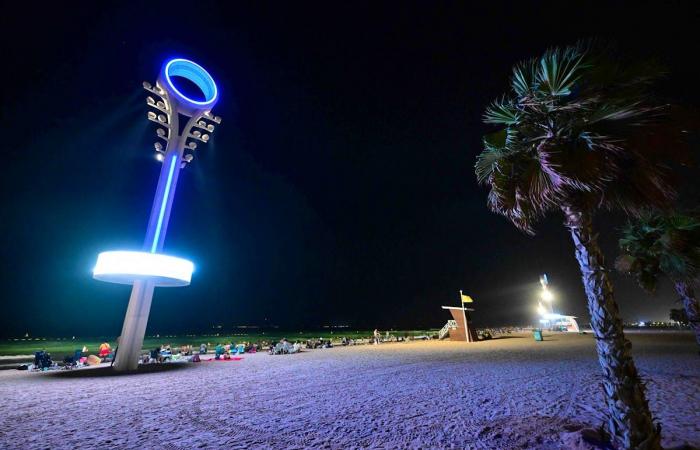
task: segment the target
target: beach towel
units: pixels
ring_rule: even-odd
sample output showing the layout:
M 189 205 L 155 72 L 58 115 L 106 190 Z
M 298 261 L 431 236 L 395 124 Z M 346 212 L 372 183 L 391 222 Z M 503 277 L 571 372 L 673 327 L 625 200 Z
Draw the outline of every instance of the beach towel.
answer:
M 229 359 L 218 359 L 214 358 L 206 359 L 207 360 L 203 359 L 200 361 L 207 362 L 213 362 L 211 361 L 220 362 L 239 361 L 243 359 L 243 357 L 233 357 Z

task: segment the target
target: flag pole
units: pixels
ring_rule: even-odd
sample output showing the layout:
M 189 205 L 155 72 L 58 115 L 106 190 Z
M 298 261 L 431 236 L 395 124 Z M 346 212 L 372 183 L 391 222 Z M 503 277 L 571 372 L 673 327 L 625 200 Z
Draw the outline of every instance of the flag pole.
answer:
M 460 304 L 462 309 L 464 322 L 465 332 L 465 339 L 467 342 L 471 342 L 470 339 L 468 323 L 467 321 L 463 298 L 463 292 L 460 288 L 459 292 L 460 294 Z

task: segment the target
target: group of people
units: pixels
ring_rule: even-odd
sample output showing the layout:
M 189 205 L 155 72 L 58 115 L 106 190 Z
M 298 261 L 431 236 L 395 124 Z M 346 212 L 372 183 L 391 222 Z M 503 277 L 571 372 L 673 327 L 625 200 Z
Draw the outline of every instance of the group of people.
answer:
M 263 349 L 269 349 L 269 354 L 290 354 L 297 353 L 305 349 L 333 348 L 333 344 L 330 339 L 321 338 L 315 339 L 308 339 L 303 342 L 298 340 L 293 342 L 283 338 L 279 341 L 247 342 L 236 344 L 232 341 L 227 343 L 216 343 L 214 349 L 214 358 L 218 360 L 222 359 L 226 360 L 243 353 L 254 353 Z M 187 344 L 175 347 L 170 344 L 163 344 L 142 355 L 141 364 L 161 363 L 181 360 L 199 362 L 201 356 L 207 354 L 211 343 L 201 343 L 198 352 L 194 350 L 192 345 Z M 99 345 L 97 355 L 90 355 L 86 347 L 76 350 L 74 354 L 64 358 L 64 367 L 72 368 L 80 365 L 107 362 L 114 364 L 118 350 L 119 338 L 117 338 L 117 345 L 113 348 L 106 339 Z M 42 351 L 36 353 L 33 367 L 45 370 L 50 367 L 56 366 L 47 352 Z M 371 340 L 375 345 L 391 340 L 388 330 L 384 337 L 375 328 Z M 346 346 L 358 343 L 354 338 L 341 337 L 340 345 Z
M 233 342 L 225 344 L 217 343 L 214 350 L 216 360 L 223 359 L 231 359 L 233 356 L 245 353 L 253 353 L 257 352 L 258 345 L 246 342 L 237 345 Z M 203 343 L 200 347 L 200 354 L 206 354 L 206 345 Z
M 164 344 L 156 347 L 147 354 L 142 355 L 142 364 L 157 363 L 162 363 L 172 361 L 178 361 L 182 360 L 186 361 L 199 362 L 202 356 L 208 353 L 210 344 L 201 343 L 197 352 L 192 345 L 185 345 L 173 347 L 169 344 Z M 214 351 L 215 359 L 229 359 L 237 354 L 244 353 L 252 353 L 256 352 L 258 348 L 258 344 L 245 342 L 237 345 L 233 342 L 223 344 L 217 342 Z
M 300 352 L 302 348 L 302 344 L 299 340 L 293 343 L 289 341 L 285 338 L 282 338 L 278 343 L 272 342 L 269 347 L 269 354 L 273 355 L 282 354 L 291 354 Z
M 320 348 L 331 348 L 334 346 L 333 345 L 330 339 L 328 339 L 324 340 L 323 338 L 319 338 L 317 339 L 310 339 L 306 341 L 305 348 L 313 349 Z

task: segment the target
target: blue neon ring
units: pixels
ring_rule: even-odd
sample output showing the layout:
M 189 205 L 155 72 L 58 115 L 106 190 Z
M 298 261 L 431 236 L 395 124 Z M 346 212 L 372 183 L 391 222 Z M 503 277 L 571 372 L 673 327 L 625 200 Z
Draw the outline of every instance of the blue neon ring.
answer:
M 163 70 L 165 78 L 171 90 L 184 100 L 192 104 L 199 106 L 207 106 L 211 105 L 217 100 L 218 94 L 217 87 L 212 77 L 203 67 L 192 61 L 180 58 L 169 60 Z M 180 76 L 189 80 L 195 84 L 201 90 L 205 98 L 204 102 L 191 99 L 186 96 L 177 89 L 170 78 L 172 76 Z

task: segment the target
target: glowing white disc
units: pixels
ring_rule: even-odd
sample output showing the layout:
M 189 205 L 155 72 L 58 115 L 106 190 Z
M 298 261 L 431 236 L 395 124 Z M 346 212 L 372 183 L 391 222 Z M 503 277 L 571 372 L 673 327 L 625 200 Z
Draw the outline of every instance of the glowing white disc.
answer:
M 100 253 L 93 271 L 93 277 L 98 280 L 122 284 L 132 284 L 136 280 L 150 281 L 154 282 L 155 286 L 170 287 L 185 286 L 190 284 L 192 273 L 194 269 L 193 263 L 184 259 L 156 253 L 129 251 L 109 251 Z

